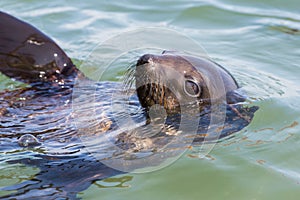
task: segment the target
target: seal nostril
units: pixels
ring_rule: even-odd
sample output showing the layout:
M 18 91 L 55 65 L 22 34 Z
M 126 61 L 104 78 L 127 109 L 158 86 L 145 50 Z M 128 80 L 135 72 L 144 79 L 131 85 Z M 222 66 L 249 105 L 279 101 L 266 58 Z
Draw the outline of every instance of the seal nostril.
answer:
M 137 62 L 137 66 L 142 65 L 148 63 L 149 63 L 149 59 L 153 57 L 151 54 L 146 54 L 142 56 L 141 56 Z

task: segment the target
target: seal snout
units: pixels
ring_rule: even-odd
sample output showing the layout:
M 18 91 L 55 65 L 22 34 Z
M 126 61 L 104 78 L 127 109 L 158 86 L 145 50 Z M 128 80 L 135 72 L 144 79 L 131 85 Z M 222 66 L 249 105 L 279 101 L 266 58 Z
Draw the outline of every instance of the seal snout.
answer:
M 137 62 L 137 66 L 147 64 L 147 63 L 151 63 L 151 62 L 153 59 L 154 55 L 150 54 L 144 54 L 146 55 L 141 56 Z

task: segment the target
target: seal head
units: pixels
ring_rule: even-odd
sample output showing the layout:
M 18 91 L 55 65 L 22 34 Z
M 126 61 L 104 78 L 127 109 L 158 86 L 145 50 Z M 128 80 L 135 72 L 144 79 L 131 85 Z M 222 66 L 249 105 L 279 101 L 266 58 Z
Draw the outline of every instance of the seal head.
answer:
M 148 108 L 156 104 L 163 106 L 167 113 L 179 112 L 180 106 L 193 104 L 194 105 L 208 105 L 213 101 L 226 101 L 226 103 L 230 103 L 233 101 L 242 101 L 246 100 L 239 95 L 239 99 L 235 98 L 226 99 L 226 94 L 232 94 L 239 87 L 236 81 L 230 73 L 222 67 L 214 62 L 206 58 L 189 56 L 172 52 L 170 53 L 164 52 L 160 55 L 147 54 L 142 56 L 137 62 L 135 75 L 136 81 L 137 94 L 142 106 Z

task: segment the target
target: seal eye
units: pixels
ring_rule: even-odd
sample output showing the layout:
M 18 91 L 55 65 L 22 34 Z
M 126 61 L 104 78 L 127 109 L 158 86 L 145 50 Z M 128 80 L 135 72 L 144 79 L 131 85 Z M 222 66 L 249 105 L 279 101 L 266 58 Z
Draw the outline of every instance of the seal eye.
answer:
M 185 80 L 184 89 L 185 93 L 192 97 L 198 97 L 200 95 L 201 91 L 200 87 L 199 86 L 195 81 L 191 80 Z

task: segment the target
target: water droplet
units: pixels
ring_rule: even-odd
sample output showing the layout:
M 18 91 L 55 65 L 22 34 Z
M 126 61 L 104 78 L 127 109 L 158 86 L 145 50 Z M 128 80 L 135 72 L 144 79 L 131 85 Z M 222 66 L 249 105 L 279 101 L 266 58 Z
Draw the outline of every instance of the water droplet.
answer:
M 67 141 L 63 138 L 60 138 L 59 141 L 61 143 L 63 143 Z
M 26 135 L 22 135 L 18 140 L 18 142 L 19 146 L 24 147 L 31 147 L 40 145 L 40 143 L 36 137 L 30 134 L 24 134 Z

